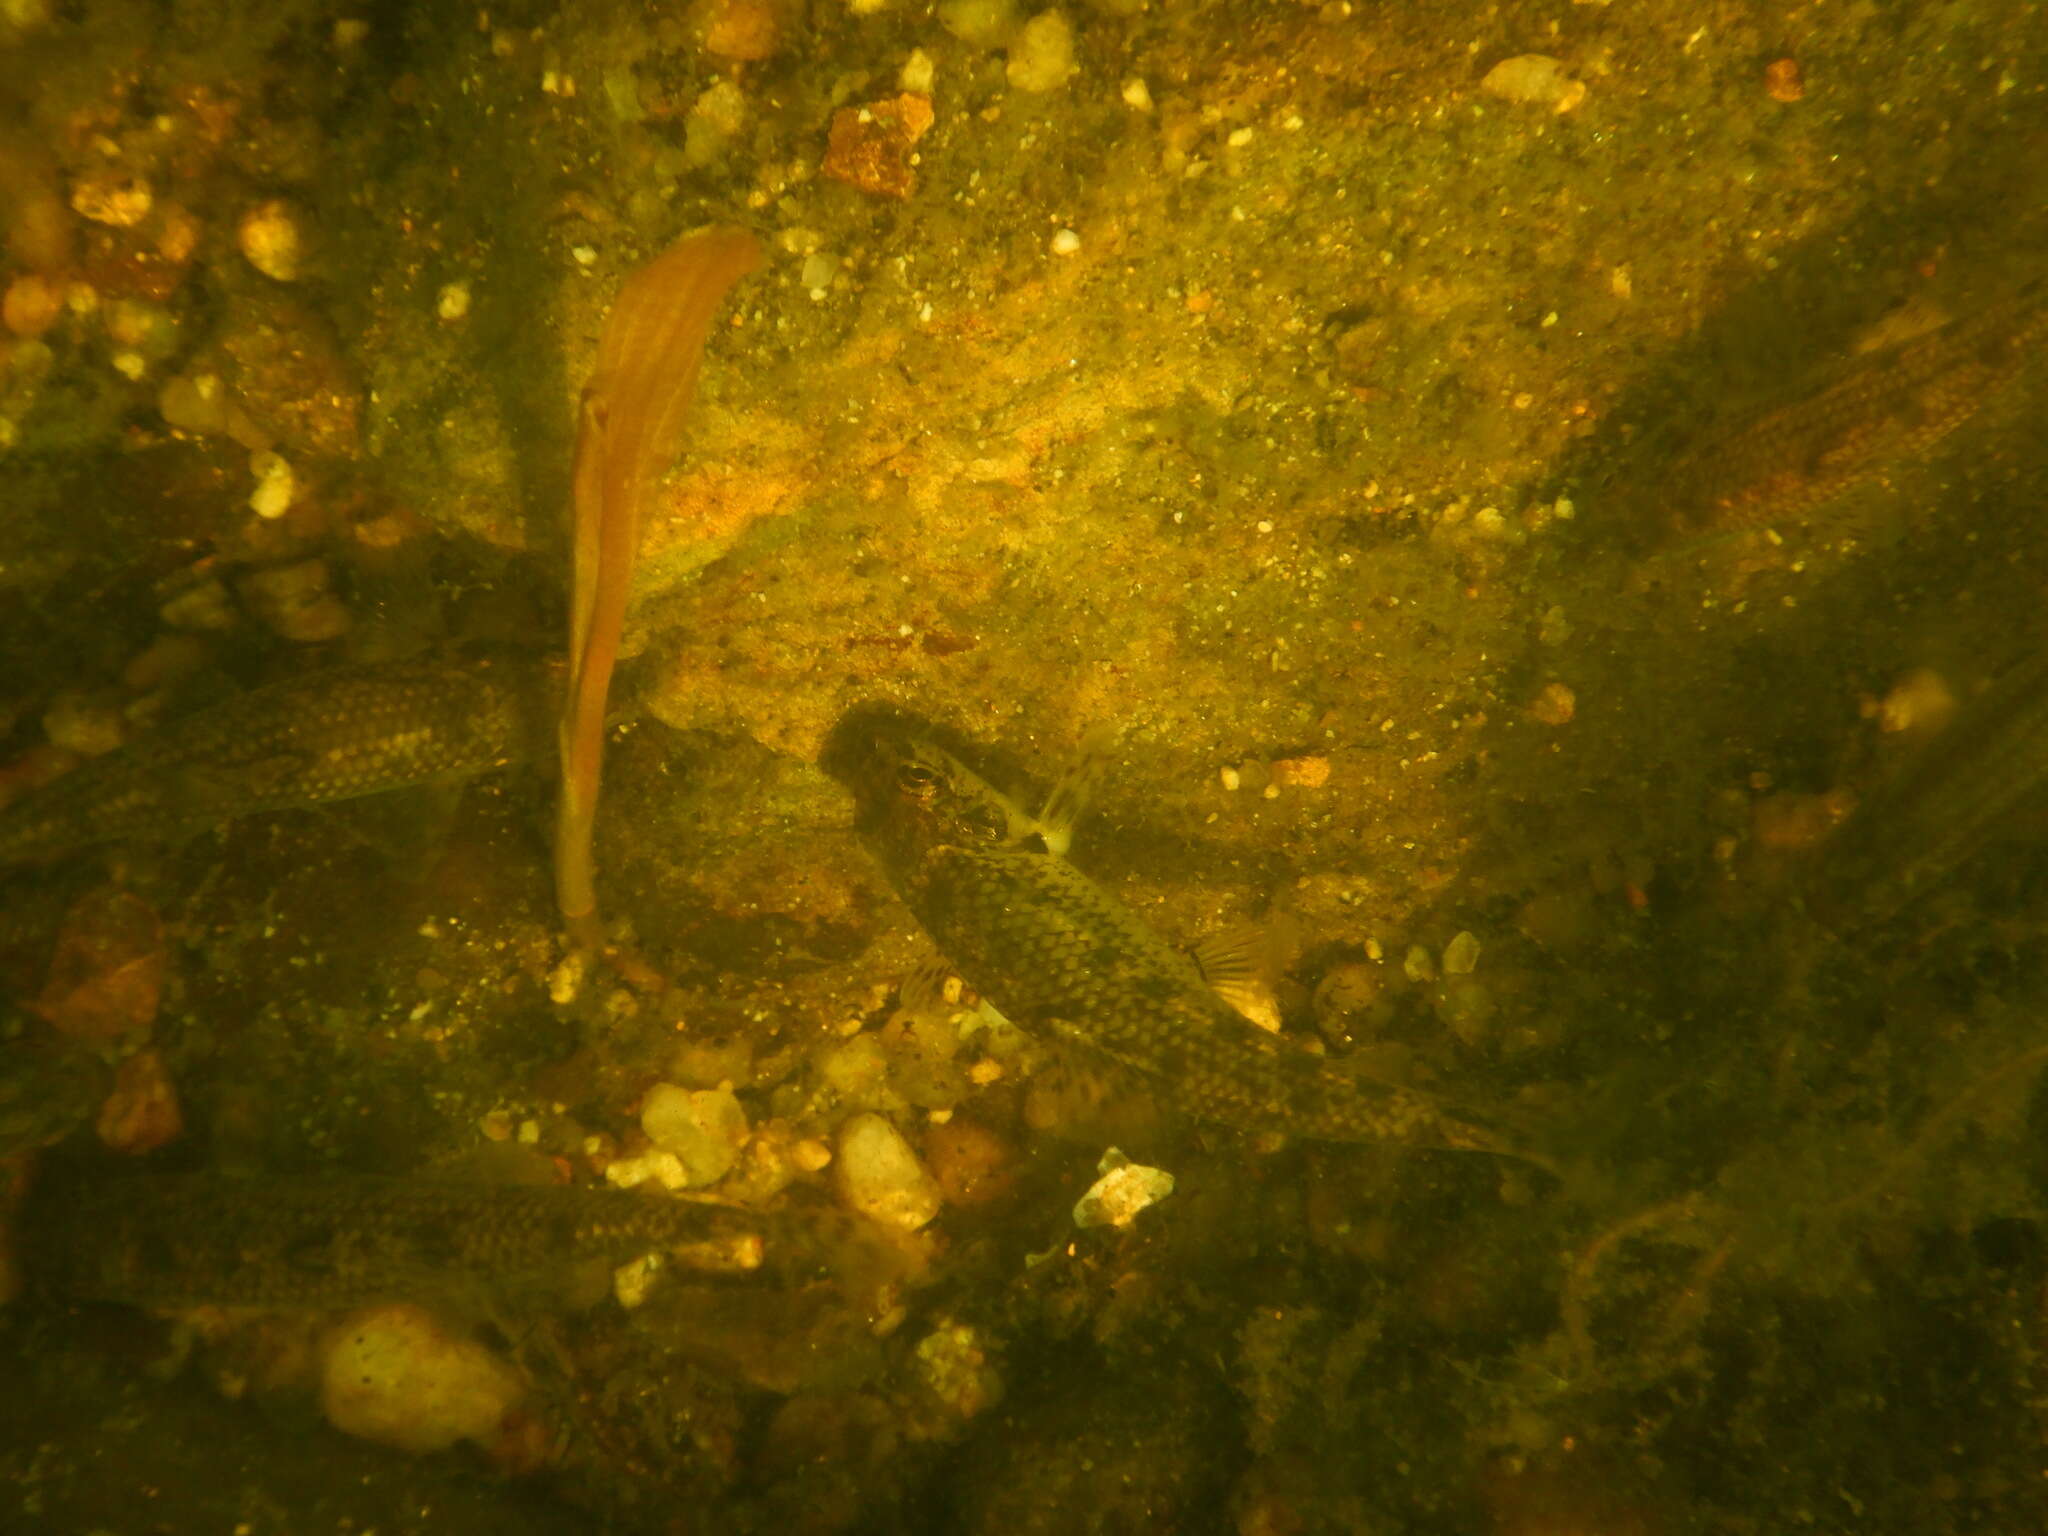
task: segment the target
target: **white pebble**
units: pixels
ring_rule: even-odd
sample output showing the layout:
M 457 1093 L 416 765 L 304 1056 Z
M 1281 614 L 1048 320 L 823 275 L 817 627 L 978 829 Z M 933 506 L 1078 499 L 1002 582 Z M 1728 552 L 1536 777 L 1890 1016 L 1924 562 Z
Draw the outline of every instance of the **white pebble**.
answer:
M 885 1116 L 865 1112 L 850 1119 L 839 1132 L 835 1169 L 841 1197 L 851 1208 L 881 1224 L 905 1231 L 919 1230 L 936 1216 L 942 1203 L 938 1187 L 905 1138 Z
M 1050 249 L 1053 254 L 1059 256 L 1068 256 L 1078 252 L 1082 244 L 1078 233 L 1070 229 L 1062 229 L 1054 234 L 1050 242 Z
M 1558 59 L 1540 54 L 1528 54 L 1505 59 L 1495 65 L 1481 81 L 1481 88 L 1489 93 L 1517 103 L 1532 105 L 1546 105 L 1559 114 L 1570 112 L 1584 100 L 1587 88 L 1583 81 L 1573 78 Z
M 245 258 L 257 271 L 279 282 L 294 281 L 299 275 L 303 255 L 302 240 L 297 218 L 288 204 L 272 198 L 246 211 L 237 225 L 237 244 Z
M 1447 975 L 1469 975 L 1475 968 L 1482 948 L 1475 935 L 1468 931 L 1461 931 L 1445 947 L 1441 960 L 1443 972 Z
M 456 282 L 442 286 L 437 297 L 437 315 L 444 321 L 456 321 L 466 316 L 470 306 L 470 293 L 466 283 Z
M 1072 1213 L 1075 1224 L 1082 1229 L 1101 1226 L 1128 1227 L 1142 1210 L 1173 1193 L 1175 1177 L 1164 1170 L 1130 1162 L 1119 1149 L 1108 1149 L 1098 1166 L 1101 1175 L 1076 1204 Z
M 1049 10 L 1029 20 L 1008 48 L 1006 79 L 1012 88 L 1029 93 L 1043 93 L 1062 87 L 1074 72 L 1072 27 L 1058 10 Z
M 291 505 L 295 495 L 295 481 L 289 462 L 274 451 L 264 451 L 251 455 L 250 468 L 258 483 L 248 499 L 248 506 L 261 518 L 272 520 L 282 517 Z
M 1121 89 L 1122 100 L 1133 109 L 1144 113 L 1153 110 L 1154 102 L 1147 83 L 1142 77 L 1133 77 L 1124 83 Z
M 912 50 L 901 67 L 898 82 L 901 90 L 920 95 L 930 95 L 935 77 L 935 65 L 930 55 L 920 47 Z
M 639 1118 L 643 1130 L 660 1150 L 673 1154 L 682 1166 L 688 1187 L 702 1187 L 716 1182 L 731 1170 L 750 1130 L 745 1113 L 730 1088 L 694 1092 L 669 1083 L 659 1083 L 647 1092 Z

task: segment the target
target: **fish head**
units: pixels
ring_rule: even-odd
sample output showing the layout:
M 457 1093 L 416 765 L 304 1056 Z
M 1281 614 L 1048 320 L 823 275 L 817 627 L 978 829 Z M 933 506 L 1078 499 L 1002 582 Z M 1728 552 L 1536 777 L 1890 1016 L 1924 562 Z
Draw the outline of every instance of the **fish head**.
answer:
M 1015 839 L 1027 820 L 1004 795 L 931 737 L 900 718 L 870 713 L 849 716 L 836 727 L 821 763 L 854 793 L 859 831 L 891 863 L 912 862 L 937 846 L 998 846 Z

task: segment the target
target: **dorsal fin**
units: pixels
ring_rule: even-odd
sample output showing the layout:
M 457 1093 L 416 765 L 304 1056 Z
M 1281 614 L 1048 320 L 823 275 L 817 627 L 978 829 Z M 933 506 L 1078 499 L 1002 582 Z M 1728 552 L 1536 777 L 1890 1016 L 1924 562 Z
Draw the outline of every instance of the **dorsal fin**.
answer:
M 1260 1028 L 1277 1033 L 1280 1028 L 1279 1010 L 1271 979 L 1274 968 L 1274 946 L 1270 934 L 1261 926 L 1249 923 L 1232 925 L 1200 940 L 1189 953 L 1205 982 L 1219 998 Z
M 1116 733 L 1113 727 L 1105 725 L 1092 728 L 1083 738 L 1077 758 L 1051 789 L 1036 819 L 1034 831 L 1050 854 L 1063 857 L 1071 843 L 1074 830 L 1085 816 L 1112 760 Z

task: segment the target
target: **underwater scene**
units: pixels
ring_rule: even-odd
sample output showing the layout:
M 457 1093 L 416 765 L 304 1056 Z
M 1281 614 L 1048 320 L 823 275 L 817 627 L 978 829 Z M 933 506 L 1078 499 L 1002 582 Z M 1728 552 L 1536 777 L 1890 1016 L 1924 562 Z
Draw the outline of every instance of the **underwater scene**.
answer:
M 2048 12 L 2029 0 L 476 0 L 0 0 L 0 1531 L 76 1536 L 1690 1536 L 2041 1531 L 2048 1508 Z

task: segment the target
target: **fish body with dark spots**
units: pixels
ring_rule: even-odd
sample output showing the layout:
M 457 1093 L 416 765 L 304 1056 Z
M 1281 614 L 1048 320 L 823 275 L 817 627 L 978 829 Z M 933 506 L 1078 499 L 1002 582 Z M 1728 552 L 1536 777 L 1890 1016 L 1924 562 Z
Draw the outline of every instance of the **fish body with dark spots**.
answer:
M 406 787 L 451 782 L 542 755 L 552 743 L 552 694 L 545 670 L 538 662 L 497 660 L 481 663 L 408 662 L 347 666 L 310 673 L 258 688 L 178 720 L 126 747 L 89 762 L 0 813 L 0 866 L 45 858 L 110 841 L 181 836 L 239 816 L 330 803 Z
M 861 831 L 897 889 L 946 959 L 975 990 L 1019 1027 L 1093 1050 L 1164 1084 L 1178 1104 L 1199 1118 L 1321 1140 L 1491 1151 L 1524 1157 L 1500 1137 L 1416 1090 L 1374 1079 L 1259 1027 L 1219 997 L 1199 967 L 1108 892 L 1034 838 L 1014 836 L 1016 817 L 1007 802 L 955 758 L 898 723 L 854 715 L 840 724 L 824 761 L 857 797 Z
M 602 1187 L 521 1187 L 401 1178 L 334 1176 L 235 1179 L 211 1175 L 134 1176 L 104 1179 L 87 1189 L 33 1194 L 22 1226 L 20 1252 L 32 1286 L 51 1296 L 155 1307 L 345 1308 L 393 1300 L 533 1298 L 593 1261 L 613 1265 L 647 1252 L 720 1244 L 738 1256 L 733 1268 L 759 1261 L 758 1218 L 730 1208 Z
M 1678 498 L 1682 528 L 1695 532 L 1764 528 L 1778 522 L 1806 522 L 1838 499 L 1936 445 L 1970 418 L 2039 356 L 2048 334 L 2048 285 L 2036 283 L 2009 297 L 1851 361 L 1791 403 L 1753 410 L 1709 430 L 1680 457 L 1669 478 Z

